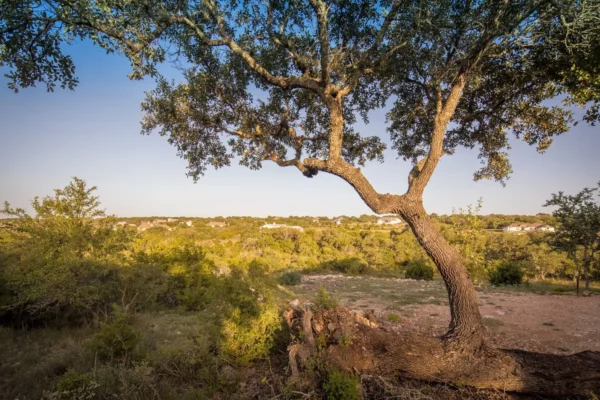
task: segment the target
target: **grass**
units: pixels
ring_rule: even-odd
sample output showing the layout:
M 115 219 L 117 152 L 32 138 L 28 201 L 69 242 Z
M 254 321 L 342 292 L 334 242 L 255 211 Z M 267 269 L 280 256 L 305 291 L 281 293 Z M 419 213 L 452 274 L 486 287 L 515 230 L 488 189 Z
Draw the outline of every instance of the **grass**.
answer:
M 482 286 L 477 289 L 485 293 L 510 291 L 508 292 L 530 293 L 546 295 L 571 295 L 576 294 L 576 287 L 575 282 L 566 280 L 531 280 L 519 285 L 494 287 L 492 286 Z M 600 282 L 592 282 L 590 288 L 590 292 L 596 294 L 600 294 Z M 583 292 L 583 282 L 580 282 L 580 293 Z
M 400 322 L 401 318 L 399 315 L 391 313 L 387 315 L 387 319 L 389 322 L 396 323 Z
M 87 327 L 62 329 L 47 328 L 15 331 L 5 328 L 0 329 L 0 399 L 34 399 L 49 398 L 43 393 L 51 393 L 70 376 L 77 377 L 90 377 L 96 386 L 92 388 L 102 393 L 88 392 L 71 398 L 116 398 L 127 399 L 160 398 L 167 400 L 189 398 L 212 398 L 218 392 L 226 394 L 235 389 L 238 374 L 225 377 L 221 372 L 223 363 L 215 354 L 215 340 L 218 329 L 212 317 L 204 312 L 169 311 L 136 314 L 132 322 L 135 329 L 143 334 L 129 363 L 103 361 L 96 357 L 90 343 L 97 329 Z
M 495 318 L 489 317 L 484 317 L 483 320 L 484 325 L 491 328 L 496 328 L 504 325 L 504 323 L 500 320 Z

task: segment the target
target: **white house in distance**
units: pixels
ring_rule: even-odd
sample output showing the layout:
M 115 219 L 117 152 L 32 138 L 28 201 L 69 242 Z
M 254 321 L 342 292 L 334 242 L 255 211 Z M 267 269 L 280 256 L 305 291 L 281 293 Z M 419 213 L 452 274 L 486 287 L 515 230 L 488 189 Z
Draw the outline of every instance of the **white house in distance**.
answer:
M 158 220 L 150 221 L 142 221 L 140 224 L 137 228 L 138 232 L 143 232 L 151 228 L 161 228 L 166 229 L 171 232 L 172 228 L 166 225 L 163 224 L 166 223 L 166 220 L 162 220 L 156 219 Z M 165 222 L 160 222 L 163 221 Z
M 208 223 L 207 226 L 214 228 L 219 227 L 219 228 L 227 226 L 228 225 L 224 222 L 214 221 L 212 221 Z
M 193 224 L 194 223 L 190 220 L 186 221 L 185 224 L 189 227 L 191 227 Z
M 549 225 L 540 223 L 514 223 L 503 227 L 503 232 L 511 232 L 534 231 L 539 231 L 554 232 L 555 228 Z
M 298 226 L 290 226 L 283 224 L 266 224 L 262 226 L 261 225 L 260 229 L 283 229 L 281 228 L 288 229 L 292 229 L 297 230 L 301 232 L 305 231 L 302 227 Z
M 404 223 L 405 222 L 401 219 L 395 216 L 383 216 L 377 220 L 377 224 L 380 225 L 399 225 Z
M 176 218 L 168 218 L 167 221 L 169 223 L 177 222 L 179 220 Z

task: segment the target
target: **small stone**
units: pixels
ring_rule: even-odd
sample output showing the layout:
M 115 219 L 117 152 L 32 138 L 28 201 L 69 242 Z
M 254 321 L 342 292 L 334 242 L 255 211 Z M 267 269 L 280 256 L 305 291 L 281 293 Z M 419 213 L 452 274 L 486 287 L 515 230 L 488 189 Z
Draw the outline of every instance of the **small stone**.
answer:
M 314 321 L 313 325 L 314 329 L 317 334 L 321 333 L 323 329 L 323 325 L 320 322 Z

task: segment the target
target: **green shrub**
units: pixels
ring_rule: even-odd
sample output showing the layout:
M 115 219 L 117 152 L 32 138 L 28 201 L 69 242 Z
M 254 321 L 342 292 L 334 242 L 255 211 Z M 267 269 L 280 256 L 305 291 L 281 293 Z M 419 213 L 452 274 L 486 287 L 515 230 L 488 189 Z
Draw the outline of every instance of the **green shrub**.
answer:
M 326 309 L 336 308 L 339 304 L 338 300 L 334 297 L 327 291 L 325 287 L 322 286 L 318 288 L 317 297 L 316 295 L 315 304 L 319 307 Z
M 405 274 L 405 278 L 409 279 L 422 280 L 433 280 L 434 273 L 433 269 L 422 261 L 413 261 L 408 264 Z
M 396 323 L 400 322 L 401 319 L 399 315 L 391 313 L 393 314 L 387 314 L 387 319 L 389 322 Z
M 368 265 L 356 257 L 334 260 L 326 262 L 322 265 L 323 269 L 336 271 L 350 275 L 354 276 L 364 274 L 368 271 Z
M 323 385 L 323 389 L 325 393 L 325 398 L 328 400 L 357 400 L 362 399 L 361 387 L 358 378 L 335 369 L 333 369 L 328 372 L 327 379 Z
M 211 292 L 211 297 L 215 302 L 219 303 L 220 311 L 224 316 L 221 329 L 221 342 L 220 347 L 222 355 L 231 362 L 246 365 L 256 359 L 266 357 L 273 346 L 277 332 L 282 326 L 283 321 L 275 300 L 272 295 L 273 283 L 265 273 L 264 267 L 258 263 L 254 262 L 249 264 L 247 273 L 234 267 L 229 276 L 220 278 L 214 286 Z
M 123 359 L 126 361 L 129 359 L 132 352 L 137 346 L 142 335 L 138 332 L 129 324 L 125 315 L 118 313 L 112 323 L 102 323 L 99 332 L 95 334 L 89 346 L 101 360 L 111 361 L 115 359 Z
M 273 345 L 276 333 L 282 327 L 282 320 L 278 308 L 274 302 L 260 304 L 258 315 L 252 316 L 243 313 L 239 308 L 235 308 L 230 311 L 228 317 L 223 322 L 221 333 L 222 337 L 221 344 L 221 353 L 230 361 L 242 365 L 247 365 L 256 359 L 265 358 L 269 353 Z
M 302 279 L 302 276 L 300 272 L 296 271 L 289 271 L 285 272 L 280 276 L 279 281 L 282 285 L 289 286 L 295 286 L 300 284 Z
M 111 305 L 118 293 L 118 268 L 126 259 L 125 251 L 131 242 L 133 232 L 123 229 L 114 229 L 115 218 L 106 216 L 100 208 L 98 197 L 94 195 L 95 187 L 89 188 L 83 180 L 74 177 L 72 182 L 65 188 L 55 190 L 53 196 L 35 197 L 30 204 L 35 213 L 31 215 L 19 208 L 12 208 L 7 202 L 0 212 L 12 217 L 9 229 L 3 234 L 2 257 L 0 272 L 0 307 L 4 312 L 4 320 L 17 326 L 55 322 L 79 322 L 93 317 Z
M 99 389 L 100 385 L 94 380 L 90 374 L 79 374 L 72 370 L 70 370 L 62 376 L 56 384 L 55 391 L 45 394 L 44 398 L 50 400 L 91 400 L 99 398 Z
M 93 260 L 75 259 L 55 261 L 40 259 L 31 260 L 26 258 L 23 262 L 8 266 L 3 272 L 4 284 L 8 292 L 1 300 L 0 306 L 7 314 L 13 325 L 37 325 L 50 322 L 62 324 L 67 323 L 78 323 L 90 319 L 99 312 L 107 310 L 119 297 L 119 266 Z
M 491 271 L 489 275 L 489 280 L 491 284 L 495 286 L 504 285 L 514 285 L 521 284 L 523 280 L 523 273 L 520 267 L 516 264 L 507 262 L 502 262 L 496 269 Z

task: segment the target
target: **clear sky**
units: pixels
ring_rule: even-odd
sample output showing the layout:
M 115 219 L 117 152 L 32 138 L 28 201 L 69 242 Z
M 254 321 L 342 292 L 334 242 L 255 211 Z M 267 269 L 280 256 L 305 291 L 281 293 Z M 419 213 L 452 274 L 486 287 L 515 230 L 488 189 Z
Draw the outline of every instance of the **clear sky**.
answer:
M 128 61 L 116 55 L 107 56 L 103 51 L 88 44 L 76 44 L 67 50 L 75 58 L 80 84 L 75 91 L 59 90 L 48 94 L 43 87 L 22 90 L 16 95 L 6 87 L 7 80 L 0 77 L 0 201 L 8 200 L 15 206 L 27 206 L 34 196 L 51 194 L 53 188 L 63 188 L 74 175 L 98 187 L 101 202 L 107 212 L 121 216 L 217 216 L 358 215 L 371 212 L 350 186 L 337 177 L 320 174 L 312 179 L 305 178 L 295 169 L 278 167 L 268 162 L 261 171 L 252 171 L 237 165 L 216 171 L 210 169 L 196 185 L 186 174 L 186 163 L 177 157 L 175 149 L 158 135 L 144 136 L 140 134 L 140 104 L 145 92 L 154 88 L 153 80 L 131 81 L 125 76 L 130 72 Z M 549 211 L 541 206 L 551 193 L 559 191 L 575 192 L 600 180 L 600 128 L 581 123 L 570 132 L 558 138 L 545 154 L 540 155 L 524 143 L 512 141 L 511 159 L 514 172 L 506 187 L 491 181 L 472 182 L 472 173 L 480 167 L 476 150 L 460 150 L 454 155 L 442 159 L 425 193 L 425 206 L 430 213 L 449 214 L 453 209 L 475 203 L 479 197 L 483 198 L 483 213 L 530 214 Z M 404 193 L 410 166 L 387 150 L 385 164 L 370 163 L 362 170 L 379 192 Z M 387 138 L 384 111 L 372 112 L 369 126 L 359 126 L 359 130 Z

